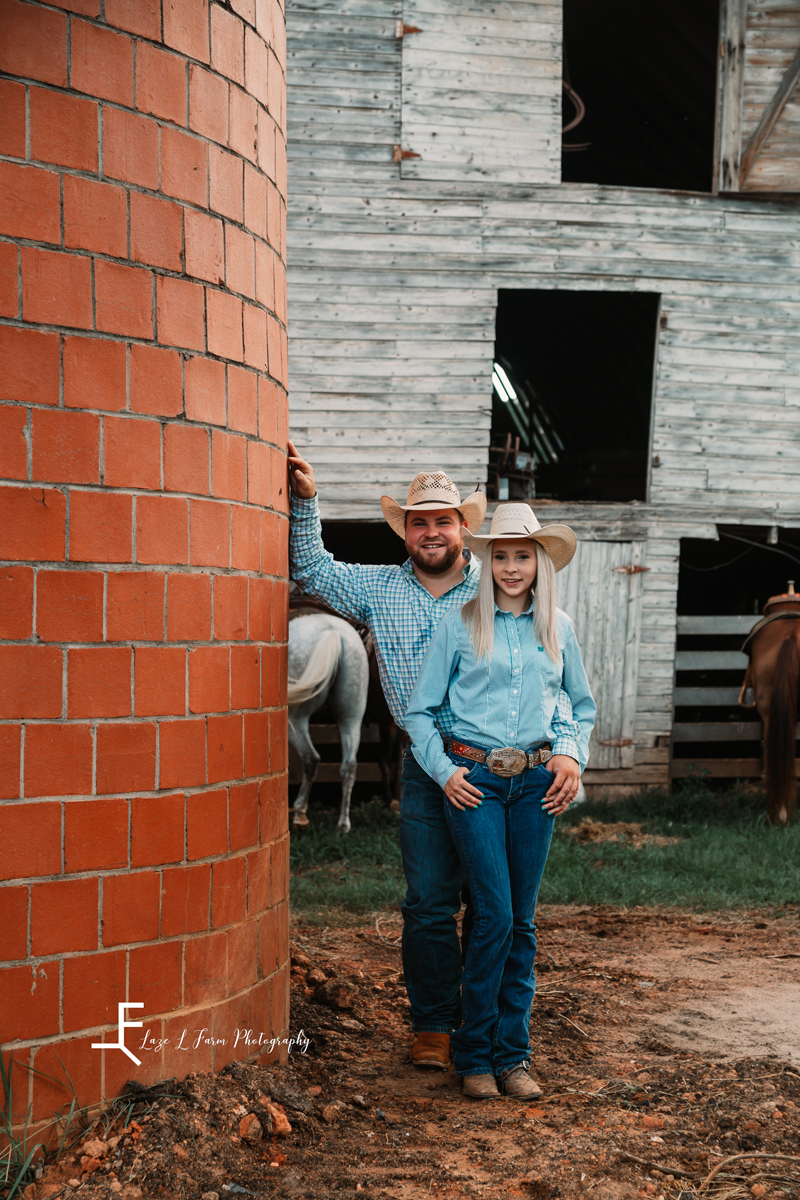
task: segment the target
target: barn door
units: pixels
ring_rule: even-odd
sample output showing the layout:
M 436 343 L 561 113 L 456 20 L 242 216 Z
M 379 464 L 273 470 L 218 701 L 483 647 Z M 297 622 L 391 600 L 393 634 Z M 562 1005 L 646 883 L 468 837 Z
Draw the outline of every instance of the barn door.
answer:
M 573 561 L 558 575 L 559 605 L 573 620 L 589 682 L 597 705 L 597 719 L 590 743 L 589 767 L 594 770 L 634 767 L 634 733 L 641 617 L 642 578 L 640 572 L 631 573 L 630 568 L 643 565 L 644 542 L 579 541 Z
M 542 0 L 516 0 L 512 3 L 486 4 L 478 0 L 403 0 L 403 20 L 397 24 L 402 38 L 402 144 L 394 149 L 403 178 L 559 184 L 561 168 L 562 27 L 561 6 Z
M 720 60 L 720 109 L 718 125 L 718 190 L 725 192 L 800 192 L 800 8 L 786 0 L 722 0 Z

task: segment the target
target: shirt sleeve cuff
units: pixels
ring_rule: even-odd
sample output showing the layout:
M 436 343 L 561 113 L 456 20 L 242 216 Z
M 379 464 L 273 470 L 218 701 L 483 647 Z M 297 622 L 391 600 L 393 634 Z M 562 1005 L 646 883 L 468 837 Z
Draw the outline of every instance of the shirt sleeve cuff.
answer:
M 553 755 L 564 755 L 573 758 L 583 770 L 580 757 L 578 744 L 573 738 L 566 736 L 562 736 L 555 739 L 552 745 L 552 751 Z
M 290 514 L 293 515 L 306 517 L 314 513 L 318 507 L 318 499 L 317 495 L 310 498 L 301 498 L 292 493 L 290 495 Z

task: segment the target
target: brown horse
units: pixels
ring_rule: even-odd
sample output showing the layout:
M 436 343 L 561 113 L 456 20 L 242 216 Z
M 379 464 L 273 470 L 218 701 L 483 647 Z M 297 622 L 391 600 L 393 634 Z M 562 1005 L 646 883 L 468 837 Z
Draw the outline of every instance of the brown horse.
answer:
M 795 748 L 798 707 L 798 683 L 800 679 L 800 596 L 794 593 L 794 584 L 790 581 L 787 593 L 771 598 L 764 607 L 764 617 L 752 630 L 743 647 L 750 658 L 742 694 L 749 685 L 753 689 L 755 704 L 763 723 L 765 778 L 768 816 L 772 823 L 786 825 L 795 812 L 797 788 Z

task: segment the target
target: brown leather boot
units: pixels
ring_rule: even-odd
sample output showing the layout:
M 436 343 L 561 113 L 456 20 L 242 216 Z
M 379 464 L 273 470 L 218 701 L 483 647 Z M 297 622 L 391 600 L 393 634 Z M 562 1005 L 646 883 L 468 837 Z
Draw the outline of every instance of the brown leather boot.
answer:
M 462 1077 L 462 1094 L 468 1098 L 482 1100 L 499 1098 L 500 1094 L 495 1077 L 491 1074 L 481 1074 Z
M 449 1069 L 450 1059 L 450 1040 L 449 1035 L 443 1033 L 429 1032 L 423 1032 L 416 1035 L 410 1054 L 411 1063 L 418 1067 L 430 1067 L 445 1071 Z
M 542 1090 L 536 1082 L 530 1078 L 527 1067 L 523 1064 L 519 1064 L 503 1073 L 498 1079 L 499 1086 L 502 1093 L 515 1099 L 524 1100 L 534 1099 L 542 1095 Z

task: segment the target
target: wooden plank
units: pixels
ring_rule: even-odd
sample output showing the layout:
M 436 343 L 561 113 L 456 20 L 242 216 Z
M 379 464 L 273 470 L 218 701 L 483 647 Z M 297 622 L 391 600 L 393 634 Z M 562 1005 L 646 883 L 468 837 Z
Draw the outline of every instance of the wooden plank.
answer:
M 682 634 L 748 634 L 758 619 L 758 615 L 699 616 L 677 615 L 677 633 Z
M 313 744 L 318 745 L 325 744 L 340 743 L 340 736 L 338 726 L 329 724 L 323 725 L 309 725 L 309 733 Z M 360 744 L 380 742 L 380 733 L 378 724 L 362 725 Z
M 742 156 L 740 178 L 740 187 L 747 179 L 751 170 L 785 107 L 800 78 L 800 48 L 798 48 L 793 60 L 787 69 L 776 92 L 762 115 L 758 125 L 752 134 Z
M 375 763 L 358 762 L 356 770 L 356 782 L 381 783 L 381 774 L 379 765 Z M 340 782 L 339 764 L 329 763 L 320 763 L 318 769 L 315 782 Z
M 733 687 L 676 687 L 674 691 L 674 703 L 675 707 L 684 706 L 732 706 L 737 704 L 741 688 Z
M 644 585 L 643 573 L 628 577 L 628 600 L 626 620 L 624 663 L 622 690 L 622 740 L 633 738 L 635 731 L 637 690 L 641 656 L 643 596 Z M 624 556 L 629 565 L 645 565 L 645 544 L 640 542 L 630 543 L 629 553 Z M 620 753 L 620 764 L 623 768 L 635 766 L 635 750 L 633 746 L 622 746 Z
M 431 12 L 412 4 L 404 9 L 404 21 L 418 25 L 422 32 L 402 40 L 402 145 L 419 156 L 401 163 L 403 179 L 441 179 L 554 184 L 560 177 L 561 77 L 561 22 L 540 19 L 544 8 L 533 0 L 517 0 L 510 19 L 489 9 L 477 19 L 474 10 L 449 7 L 446 12 Z
M 677 651 L 675 657 L 675 670 L 745 670 L 748 660 L 747 656 L 737 651 Z
M 760 720 L 751 722 L 725 723 L 675 723 L 672 728 L 672 740 L 678 742 L 752 741 L 761 741 L 763 733 Z
M 665 764 L 644 764 L 628 769 L 605 770 L 588 767 L 581 777 L 585 785 L 589 786 L 595 784 L 623 784 L 630 785 L 667 783 L 669 776 L 669 765 Z
M 763 767 L 760 759 L 703 759 L 685 760 L 673 758 L 671 766 L 671 778 L 677 778 L 700 777 L 704 775 L 717 778 L 757 778 L 763 775 Z
M 513 21 L 535 7 L 536 20 L 556 24 L 560 29 L 562 8 L 560 4 L 538 3 L 534 6 L 527 0 L 483 0 L 459 0 L 458 8 L 459 14 L 471 14 L 481 19 L 488 17 Z M 405 19 L 420 23 L 430 14 L 440 14 L 448 18 L 453 12 L 453 0 L 406 0 L 404 10 Z
M 746 29 L 747 25 L 747 0 L 725 0 L 724 7 L 725 26 L 721 72 L 721 112 L 719 122 L 719 191 L 739 191 L 741 162 Z

